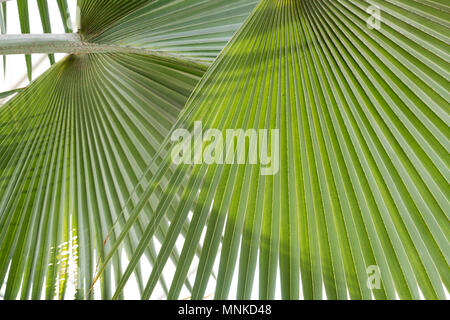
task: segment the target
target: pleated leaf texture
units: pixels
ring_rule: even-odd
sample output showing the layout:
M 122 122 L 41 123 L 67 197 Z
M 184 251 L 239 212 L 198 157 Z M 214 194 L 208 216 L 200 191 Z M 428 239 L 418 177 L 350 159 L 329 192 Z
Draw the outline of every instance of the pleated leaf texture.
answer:
M 212 62 L 255 7 L 258 2 L 257 0 L 223 0 L 205 1 L 193 0 L 175 1 L 171 0 L 149 1 L 123 1 L 124 13 L 141 3 L 150 3 L 135 10 L 124 19 L 115 20 L 110 18 L 108 7 L 112 7 L 116 11 L 117 4 L 108 0 L 101 1 L 104 5 L 97 4 L 100 1 L 93 1 L 83 0 L 80 8 L 86 7 L 87 13 L 82 21 L 87 26 L 85 38 L 94 43 L 106 43 L 162 51 L 207 62 Z M 92 31 L 91 28 L 104 21 L 99 18 L 98 8 L 101 10 L 100 15 L 109 24 L 107 30 Z M 95 2 L 94 10 L 88 9 Z
M 208 61 L 196 57 L 206 56 L 212 59 L 220 51 L 256 5 L 256 1 L 214 1 L 214 7 L 203 1 L 148 0 L 144 1 L 96 1 L 80 0 L 81 36 L 86 43 L 92 35 L 101 35 L 114 25 L 132 23 L 136 14 L 150 16 L 152 21 L 159 21 L 156 33 L 176 34 L 179 12 L 191 12 L 183 21 L 198 31 L 216 28 L 217 32 L 208 34 L 206 42 L 214 44 L 212 50 L 208 47 L 192 50 L 184 54 L 174 52 L 165 54 L 158 50 L 147 50 L 145 54 L 127 53 L 101 53 L 70 55 L 54 65 L 28 87 L 3 94 L 19 93 L 0 109 L 0 288 L 4 289 L 4 299 L 64 299 L 111 298 L 113 285 L 122 275 L 122 256 L 115 257 L 102 276 L 98 287 L 92 288 L 97 262 L 116 239 L 111 227 L 125 225 L 127 216 L 119 214 L 126 203 L 135 203 L 141 191 L 138 183 L 147 170 L 156 171 L 159 161 L 154 156 L 169 133 L 185 103 L 206 70 Z M 151 205 L 159 200 L 157 195 L 150 203 L 123 242 L 123 256 L 135 251 L 152 214 Z M 124 30 L 129 38 L 138 38 L 142 41 L 155 36 L 149 26 L 142 35 L 140 29 Z M 168 214 L 158 228 L 155 238 L 162 242 L 167 236 L 167 230 L 173 216 Z M 232 20 L 218 22 L 213 18 L 206 18 L 222 10 L 231 11 Z M 150 243 L 145 250 L 145 255 L 152 264 L 158 252 Z M 141 272 L 138 268 L 135 273 L 139 289 L 143 290 L 144 285 Z M 118 35 L 108 37 L 107 45 L 116 45 Z M 174 249 L 169 256 L 176 265 L 178 253 Z M 160 279 L 161 288 L 169 293 L 164 279 Z M 126 43 L 128 47 L 142 48 L 137 44 Z M 183 38 L 176 42 L 183 47 Z M 187 44 L 191 43 L 189 38 L 184 38 Z
M 30 9 L 28 0 L 17 0 L 17 5 L 20 25 L 20 29 L 23 34 L 28 34 L 32 31 L 30 25 Z M 52 33 L 52 24 L 54 24 L 56 19 L 50 19 L 49 8 L 47 0 L 36 0 L 42 27 L 43 33 Z M 67 0 L 57 0 L 58 8 L 60 12 L 60 16 L 65 32 L 70 33 L 73 31 Z M 8 1 L 3 1 L 0 5 L 0 33 L 3 35 L 8 33 L 7 23 L 9 14 L 8 13 Z M 27 75 L 29 80 L 32 80 L 32 55 L 26 55 L 25 58 L 27 70 Z M 6 72 L 7 58 L 3 55 L 3 66 L 4 72 Z M 55 63 L 55 58 L 53 54 L 49 54 L 50 65 Z
M 280 159 L 278 173 L 271 175 L 260 175 L 261 164 L 173 164 L 172 151 L 179 152 L 178 144 L 166 138 L 160 153 L 164 159 L 155 172 L 149 170 L 141 179 L 142 193 L 135 197 L 140 200 L 124 207 L 121 213 L 128 217 L 126 224 L 118 227 L 117 239 L 96 274 L 101 274 L 120 250 L 119 244 L 127 237 L 150 199 L 158 199 L 142 238 L 116 287 L 114 297 L 119 298 L 134 271 L 142 265 L 144 251 L 155 238 L 158 227 L 168 218 L 171 222 L 144 289 L 142 299 L 153 298 L 159 280 L 169 265 L 170 254 L 181 240 L 182 249 L 169 290 L 168 299 L 178 299 L 190 274 L 194 273 L 191 298 L 200 300 L 214 292 L 215 299 L 237 298 L 275 299 L 280 289 L 282 299 L 445 299 L 450 286 L 449 171 L 450 52 L 449 5 L 446 1 L 372 0 L 336 0 L 330 1 L 262 0 L 252 14 L 203 77 L 173 128 L 194 131 L 196 121 L 201 121 L 204 130 L 254 129 L 279 130 Z M 368 286 L 371 270 L 379 270 L 380 284 L 377 288 Z M 372 26 L 374 7 L 381 12 L 379 29 Z M 163 193 L 158 193 L 166 178 L 169 182 Z M 224 154 L 236 152 L 232 145 Z M 246 144 L 245 153 L 254 152 Z

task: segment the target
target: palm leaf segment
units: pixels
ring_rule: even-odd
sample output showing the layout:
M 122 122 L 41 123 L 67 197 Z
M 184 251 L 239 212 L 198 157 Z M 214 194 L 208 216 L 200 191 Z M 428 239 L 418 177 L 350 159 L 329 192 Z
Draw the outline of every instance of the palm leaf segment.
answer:
M 159 160 L 153 158 L 195 86 L 205 71 L 205 64 L 193 61 L 197 57 L 213 57 L 225 45 L 232 33 L 248 15 L 256 1 L 218 1 L 216 6 L 205 5 L 205 1 L 185 1 L 194 12 L 190 17 L 193 30 L 207 29 L 214 19 L 208 19 L 223 7 L 227 10 L 236 7 L 230 22 L 225 23 L 226 32 L 208 33 L 208 38 L 215 46 L 185 51 L 183 55 L 168 54 L 147 50 L 145 55 L 116 53 L 70 55 L 55 65 L 36 81 L 0 109 L 0 284 L 5 290 L 5 298 L 40 299 L 64 298 L 69 287 L 75 286 L 76 298 L 94 297 L 91 287 L 97 261 L 104 258 L 104 252 L 115 240 L 115 234 L 110 232 L 113 225 L 122 226 L 128 217 L 117 215 L 127 202 L 133 203 L 141 190 L 135 187 L 150 162 Z M 161 7 L 172 6 L 180 1 L 79 1 L 83 42 L 93 35 L 100 35 L 117 24 L 123 24 L 135 14 L 146 15 L 157 21 L 168 20 L 175 23 Z M 111 279 L 121 279 L 121 258 L 117 256 L 102 278 L 98 297 L 105 299 L 111 298 Z M 145 213 L 124 240 L 125 254 L 134 251 L 150 218 Z M 156 232 L 160 241 L 165 239 L 170 218 L 166 218 Z M 155 249 L 149 244 L 144 253 L 151 262 L 156 258 Z M 174 33 L 179 26 L 167 22 L 159 25 Z M 128 36 L 142 39 L 139 29 L 126 31 Z M 138 269 L 136 274 L 139 285 L 143 291 L 142 279 Z M 174 249 L 170 256 L 176 264 L 178 257 Z M 140 48 L 138 42 L 126 46 Z M 185 26 L 189 26 L 189 17 L 183 21 Z M 207 23 L 198 24 L 199 16 Z M 182 10 L 183 6 L 176 4 L 177 10 Z M 161 279 L 161 285 L 166 289 L 165 281 Z M 180 38 L 177 45 L 184 47 Z M 151 204 L 145 210 L 151 213 Z M 69 276 L 71 269 L 76 277 Z
M 280 172 L 272 176 L 261 176 L 259 165 L 181 164 L 174 169 L 169 151 L 156 173 L 152 172 L 141 181 L 143 191 L 137 203 L 126 206 L 123 210 L 129 217 L 99 272 L 106 266 L 149 200 L 158 196 L 159 200 L 144 235 L 116 289 L 115 298 L 119 296 L 133 271 L 139 266 L 141 257 L 172 208 L 175 213 L 144 290 L 143 298 L 150 298 L 179 239 L 184 243 L 169 290 L 169 298 L 177 299 L 192 267 L 198 245 L 202 247 L 193 285 L 192 298 L 201 299 L 210 292 L 206 291 L 217 261 L 218 277 L 215 283 L 215 298 L 221 299 L 229 297 L 233 276 L 237 278 L 236 298 L 251 298 L 257 273 L 260 299 L 273 299 L 279 282 L 283 298 L 330 299 L 394 299 L 445 298 L 445 290 L 449 290 L 450 227 L 449 150 L 450 74 L 448 5 L 443 1 L 370 0 L 299 1 L 289 0 L 263 0 L 203 78 L 177 122 L 177 128 L 193 129 L 195 121 L 202 121 L 203 129 L 214 128 L 219 130 L 257 128 L 280 130 Z M 372 265 L 380 270 L 381 286 L 373 291 L 367 285 L 368 271 Z M 381 28 L 375 29 L 368 25 L 373 7 L 381 12 Z M 160 196 L 157 192 L 166 178 L 170 188 Z M 170 141 L 163 144 L 163 150 L 176 147 Z M 187 222 L 187 234 L 181 233 Z

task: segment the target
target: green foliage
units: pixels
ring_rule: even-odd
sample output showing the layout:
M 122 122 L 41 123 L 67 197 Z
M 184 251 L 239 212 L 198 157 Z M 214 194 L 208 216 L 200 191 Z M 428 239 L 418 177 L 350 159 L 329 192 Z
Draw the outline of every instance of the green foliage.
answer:
M 126 299 L 123 289 L 135 276 L 142 298 L 149 300 L 160 286 L 169 299 L 178 299 L 184 287 L 194 299 L 204 299 L 212 282 L 216 299 L 250 299 L 258 281 L 258 299 L 274 299 L 279 285 L 283 299 L 421 299 L 445 299 L 450 287 L 449 265 L 450 215 L 450 142 L 450 71 L 449 6 L 445 1 L 375 0 L 302 0 L 194 0 L 114 1 L 80 0 L 82 39 L 91 43 L 148 49 L 148 55 L 108 53 L 67 56 L 0 108 L 0 283 L 6 287 L 5 299 L 65 298 L 70 268 L 75 268 L 76 298 Z M 195 121 L 201 121 L 205 129 L 278 129 L 280 133 L 280 171 L 273 175 L 260 175 L 261 164 L 174 164 L 170 156 L 174 146 L 170 138 L 175 129 L 192 129 Z M 381 287 L 373 290 L 367 286 L 367 270 L 374 265 L 380 270 Z M 20 1 L 22 32 L 27 32 L 26 1 Z M 379 28 L 371 25 L 373 9 L 380 14 Z M 152 265 L 148 279 L 142 267 L 144 260 Z M 177 268 L 169 280 L 165 272 L 172 263 Z M 94 297 L 91 287 L 98 280 L 101 292 Z M 43 2 L 40 17 L 49 25 Z M 231 292 L 233 277 L 237 279 L 237 291 Z

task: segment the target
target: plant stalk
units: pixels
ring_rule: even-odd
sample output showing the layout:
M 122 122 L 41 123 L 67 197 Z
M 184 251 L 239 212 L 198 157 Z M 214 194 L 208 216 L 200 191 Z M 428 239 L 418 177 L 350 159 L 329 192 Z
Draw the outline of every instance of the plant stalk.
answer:
M 180 59 L 180 57 L 163 51 L 143 49 L 117 45 L 91 43 L 83 41 L 78 33 L 71 33 L 69 34 L 30 34 L 8 35 L 0 35 L 0 55 L 23 54 L 46 54 L 57 53 L 78 54 L 101 53 L 126 53 L 143 54 L 175 59 Z M 192 60 L 191 62 L 204 65 L 201 61 Z M 192 59 L 184 59 L 183 60 L 189 61 Z

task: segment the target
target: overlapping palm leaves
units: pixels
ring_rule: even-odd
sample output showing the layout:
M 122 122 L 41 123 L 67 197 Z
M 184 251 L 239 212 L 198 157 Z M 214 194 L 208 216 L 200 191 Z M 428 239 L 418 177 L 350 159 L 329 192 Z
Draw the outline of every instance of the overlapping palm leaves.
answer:
M 449 122 L 450 101 L 449 6 L 443 1 L 370 0 L 332 1 L 262 0 L 201 80 L 172 128 L 192 129 L 195 121 L 202 121 L 204 129 L 280 129 L 280 172 L 272 176 L 260 176 L 260 165 L 207 164 L 172 164 L 170 128 L 176 117 L 176 107 L 162 130 L 156 124 L 167 103 L 151 109 L 148 121 L 140 123 L 140 99 L 154 101 L 136 78 L 158 83 L 170 69 L 176 79 L 183 76 L 190 79 L 178 101 L 178 111 L 204 69 L 190 59 L 209 60 L 221 50 L 213 38 L 225 40 L 235 22 L 230 18 L 228 27 L 215 26 L 218 1 L 185 1 L 189 15 L 183 15 L 178 2 L 155 1 L 147 5 L 121 8 L 123 16 L 114 18 L 113 5 L 105 6 L 104 21 L 112 21 L 107 28 L 95 27 L 85 33 L 94 42 L 153 49 L 189 59 L 182 63 L 172 58 L 151 57 L 169 64 L 154 80 L 154 61 L 147 73 L 139 67 L 150 57 L 117 55 L 70 57 L 2 109 L 3 150 L 8 164 L 21 164 L 2 171 L 11 174 L 11 182 L 2 183 L 3 204 L 16 210 L 0 211 L 2 239 L 1 263 L 23 265 L 21 251 L 35 249 L 48 256 L 43 262 L 38 254 L 30 255 L 42 263 L 57 261 L 55 252 L 47 253 L 27 233 L 41 225 L 55 228 L 48 240 L 40 232 L 40 241 L 56 244 L 66 233 L 57 230 L 69 210 L 32 210 L 28 203 L 64 208 L 63 192 L 71 194 L 79 234 L 80 256 L 84 282 L 79 289 L 86 294 L 93 268 L 92 242 L 100 254 L 100 266 L 95 275 L 101 279 L 103 297 L 120 298 L 132 274 L 138 276 L 143 298 L 151 298 L 158 283 L 167 287 L 169 298 L 176 299 L 185 285 L 195 300 L 205 296 L 217 263 L 217 279 L 214 283 L 215 298 L 228 298 L 234 277 L 237 281 L 236 298 L 252 298 L 256 282 L 260 299 L 273 299 L 279 284 L 284 299 L 348 299 L 443 298 L 450 285 Z M 64 77 L 81 81 L 59 81 L 50 96 L 65 102 L 65 109 L 45 100 L 35 114 L 26 112 L 25 99 L 42 99 L 30 91 L 48 87 Z M 371 290 L 367 285 L 367 267 L 379 267 L 382 287 Z M 367 8 L 374 6 L 382 12 L 381 29 L 369 28 Z M 186 81 L 163 81 L 170 89 L 165 96 L 167 101 Z M 50 142 L 45 154 L 38 156 L 24 148 L 39 149 L 33 141 Z M 177 269 L 169 283 L 162 275 L 171 257 Z M 151 261 L 150 277 L 140 280 L 142 259 Z M 14 297 L 22 280 L 12 276 L 8 297 Z M 123 245 L 130 261 L 123 271 L 118 267 Z M 199 260 L 191 288 L 187 280 L 196 255 Z M 54 283 L 55 267 L 46 268 L 49 287 Z M 85 12 L 93 12 L 94 1 L 82 1 Z M 48 160 L 54 158 L 76 157 L 77 161 Z M 246 1 L 236 1 L 236 8 L 247 8 Z M 178 257 L 176 245 L 182 239 L 183 249 Z M 13 120 L 27 115 L 27 125 Z M 108 283 L 108 273 L 115 273 L 115 282 Z M 59 180 L 61 185 L 47 184 L 47 179 Z M 31 264 L 32 275 L 43 272 Z M 42 224 L 31 223 L 41 213 Z M 121 70 L 125 73 L 120 81 L 114 75 Z M 28 277 L 23 268 L 15 274 Z M 204 29 L 204 23 L 213 23 L 211 29 Z M 245 14 L 236 11 L 236 20 Z M 153 88 L 155 97 L 162 88 Z M 48 133 L 35 133 L 33 127 Z M 170 12 L 181 19 L 170 19 Z M 162 246 L 154 250 L 155 240 Z

